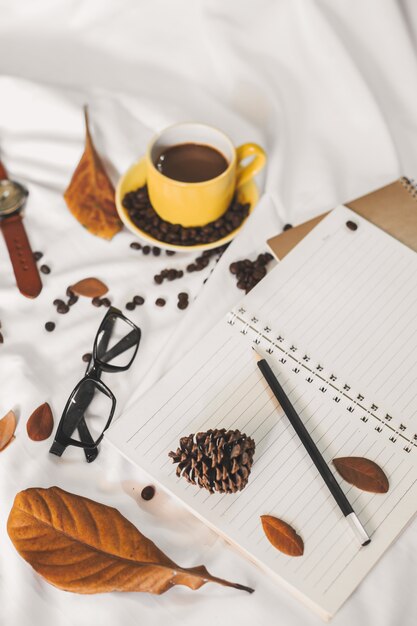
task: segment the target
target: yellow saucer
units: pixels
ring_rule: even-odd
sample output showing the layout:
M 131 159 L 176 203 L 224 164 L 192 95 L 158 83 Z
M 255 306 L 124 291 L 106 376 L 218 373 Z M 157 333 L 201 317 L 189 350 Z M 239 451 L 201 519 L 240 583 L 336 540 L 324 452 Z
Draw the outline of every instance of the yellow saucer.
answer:
M 226 236 L 214 242 L 186 246 L 167 243 L 156 239 L 138 227 L 131 219 L 127 211 L 123 206 L 122 201 L 126 193 L 133 191 L 142 186 L 146 183 L 146 175 L 145 158 L 142 158 L 128 169 L 126 173 L 122 175 L 117 184 L 115 197 L 117 210 L 122 221 L 129 230 L 138 236 L 152 244 L 164 249 L 179 251 L 195 250 L 196 251 L 215 248 L 225 244 L 231 241 L 242 227 L 246 220 L 244 220 L 240 226 Z M 256 184 L 254 180 L 250 180 L 238 190 L 238 200 L 242 203 L 250 203 L 249 213 L 252 212 L 259 198 L 259 192 Z

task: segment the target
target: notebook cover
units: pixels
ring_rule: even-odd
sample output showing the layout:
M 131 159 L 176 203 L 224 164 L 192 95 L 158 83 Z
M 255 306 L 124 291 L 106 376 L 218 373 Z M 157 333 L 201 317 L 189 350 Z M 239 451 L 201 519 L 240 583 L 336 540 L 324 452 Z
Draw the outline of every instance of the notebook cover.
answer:
M 349 208 L 365 218 L 415 251 L 417 251 L 417 190 L 415 186 L 409 179 L 403 177 L 398 180 L 361 197 L 345 204 Z M 268 244 L 277 258 L 281 259 L 324 218 L 327 212 L 308 221 L 290 229 L 268 240 Z

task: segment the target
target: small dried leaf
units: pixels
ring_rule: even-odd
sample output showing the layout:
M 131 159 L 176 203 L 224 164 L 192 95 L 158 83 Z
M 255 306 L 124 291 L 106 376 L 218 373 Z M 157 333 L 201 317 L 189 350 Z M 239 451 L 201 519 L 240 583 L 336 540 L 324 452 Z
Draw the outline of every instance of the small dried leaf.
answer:
M 29 418 L 26 426 L 29 438 L 35 441 L 42 441 L 47 439 L 52 433 L 54 422 L 52 411 L 48 403 L 45 403 L 36 408 Z
M 47 489 L 31 488 L 17 494 L 8 519 L 7 528 L 10 538 L 19 554 L 42 576 L 51 584 L 63 590 L 85 594 L 119 591 L 131 592 L 136 591 L 161 594 L 176 585 L 184 585 L 194 590 L 210 582 L 251 592 L 252 589 L 211 576 L 204 565 L 188 569 L 180 568 L 115 509 L 86 498 L 69 493 L 57 487 Z
M 362 490 L 374 493 L 386 493 L 389 488 L 389 482 L 387 477 L 381 467 L 374 462 L 366 458 L 360 457 L 341 457 L 333 460 L 333 463 L 337 470 L 344 480 Z
M 104 296 L 103 295 L 108 292 L 108 287 L 103 282 L 96 278 L 90 277 L 79 281 L 73 285 L 70 286 L 71 291 L 77 295 L 83 296 L 91 298 Z
M 118 215 L 115 203 L 115 191 L 92 141 L 89 126 L 87 107 L 85 107 L 86 140 L 84 152 L 79 163 L 65 192 L 64 197 L 68 207 L 77 220 L 93 234 L 110 240 L 122 227 L 122 223 Z
M 302 539 L 290 525 L 283 521 L 275 517 L 267 515 L 263 515 L 261 518 L 263 529 L 267 538 L 274 547 L 288 556 L 302 556 L 304 551 L 304 544 Z
M 9 411 L 0 421 L 0 451 L 4 450 L 14 438 L 14 434 L 16 427 L 17 422 L 15 414 L 13 411 Z

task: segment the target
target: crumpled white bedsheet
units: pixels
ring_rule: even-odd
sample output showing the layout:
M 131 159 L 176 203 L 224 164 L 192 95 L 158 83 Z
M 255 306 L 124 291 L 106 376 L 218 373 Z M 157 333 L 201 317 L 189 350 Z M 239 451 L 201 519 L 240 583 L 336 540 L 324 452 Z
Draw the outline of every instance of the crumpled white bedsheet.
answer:
M 80 356 L 89 351 L 103 312 L 81 298 L 68 315 L 58 316 L 52 304 L 74 280 L 95 275 L 109 284 L 111 301 L 121 308 L 135 293 L 145 296 L 146 304 L 127 314 L 143 328 L 143 340 L 135 364 L 127 374 L 104 376 L 118 398 L 117 415 L 171 366 L 241 297 L 227 268 L 231 261 L 266 250 L 264 240 L 288 222 L 296 223 L 405 174 L 412 176 L 417 169 L 416 113 L 417 85 L 416 41 L 417 11 L 412 1 L 370 0 L 361 3 L 325 1 L 173 0 L 59 0 L 0 0 L 0 153 L 11 174 L 31 189 L 25 222 L 34 250 L 42 250 L 51 269 L 40 297 L 31 302 L 17 293 L 4 244 L 0 240 L 0 318 L 5 341 L 0 347 L 0 415 L 13 408 L 20 417 L 15 440 L 0 456 L 0 626 L 132 625 L 193 624 L 251 624 L 314 625 L 321 621 L 162 491 L 146 504 L 138 495 L 149 479 L 104 443 L 97 461 L 88 466 L 79 451 L 69 449 L 60 460 L 47 453 L 51 441 L 36 444 L 27 438 L 25 422 L 35 407 L 48 400 L 58 421 L 65 399 L 86 368 Z M 153 284 L 153 275 L 166 266 L 184 268 L 194 255 L 146 257 L 128 247 L 133 238 L 126 230 L 107 243 L 83 230 L 67 210 L 61 195 L 82 152 L 84 134 L 81 105 L 89 103 L 95 141 L 114 179 L 142 154 L 152 133 L 177 120 L 198 120 L 221 127 L 237 144 L 258 140 L 268 151 L 268 168 L 259 182 L 264 192 L 259 206 L 216 267 L 160 287 Z M 209 584 L 196 593 L 179 587 L 160 597 L 143 594 L 107 594 L 93 597 L 63 593 L 44 582 L 16 553 L 6 533 L 7 517 L 16 492 L 27 487 L 54 485 L 116 507 L 181 566 L 205 564 L 212 573 L 257 588 L 253 596 Z M 417 523 L 410 525 L 333 620 L 335 625 L 407 626 L 416 623 Z M 194 303 L 184 313 L 175 308 L 176 292 L 187 289 Z M 42 326 L 48 319 L 58 322 L 55 332 L 47 334 Z M 159 294 L 167 297 L 167 306 L 161 310 L 152 303 Z

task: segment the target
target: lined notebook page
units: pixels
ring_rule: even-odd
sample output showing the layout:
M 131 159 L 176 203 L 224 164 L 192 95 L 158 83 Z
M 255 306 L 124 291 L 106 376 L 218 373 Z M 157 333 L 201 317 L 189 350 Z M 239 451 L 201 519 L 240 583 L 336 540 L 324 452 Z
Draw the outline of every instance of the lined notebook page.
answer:
M 248 556 L 277 577 L 290 590 L 325 617 L 332 615 L 349 595 L 416 511 L 417 473 L 414 446 L 406 453 L 399 431 L 395 443 L 384 434 L 390 423 L 381 422 L 377 412 L 384 413 L 383 406 L 367 410 L 367 390 L 361 386 L 364 400 L 352 402 L 353 386 L 344 391 L 338 388 L 339 378 L 328 380 L 324 369 L 313 355 L 312 347 L 322 345 L 313 332 L 302 334 L 307 318 L 292 325 L 294 316 L 311 300 L 312 317 L 320 305 L 325 311 L 334 301 L 327 302 L 323 285 L 328 285 L 328 294 L 339 285 L 332 277 L 341 265 L 339 254 L 348 255 L 348 246 L 357 245 L 355 237 L 369 225 L 345 208 L 339 208 L 323 221 L 242 303 L 229 319 L 216 326 L 186 359 L 110 428 L 107 438 L 129 458 L 143 468 L 164 487 L 181 499 L 193 512 L 243 550 Z M 389 476 L 390 490 L 386 495 L 365 494 L 341 481 L 348 498 L 372 539 L 370 546 L 360 549 L 358 542 L 259 373 L 251 348 L 253 341 L 264 352 L 327 462 L 338 456 L 367 456 L 381 465 Z M 181 436 L 215 427 L 237 428 L 254 438 L 256 445 L 255 461 L 248 485 L 242 492 L 232 495 L 210 494 L 177 478 L 168 452 L 176 448 Z M 274 549 L 264 536 L 260 520 L 262 514 L 275 515 L 292 525 L 304 539 L 305 554 L 298 558 L 287 557 Z M 368 254 L 369 267 L 376 253 L 384 258 L 391 245 L 388 236 L 377 231 Z M 348 376 L 347 368 L 351 360 L 339 359 L 334 371 L 343 371 L 343 380 Z M 340 325 L 336 325 L 331 346 L 345 338 Z M 360 222 L 358 230 L 346 232 L 346 218 Z M 348 257 L 344 280 L 354 271 L 353 258 Z M 325 325 L 319 329 L 323 343 L 327 336 Z M 316 278 L 321 290 L 312 287 Z M 373 359 L 364 351 L 362 359 Z M 328 323 L 338 314 L 334 309 Z M 283 319 L 280 314 L 281 305 L 286 314 Z M 390 367 L 383 360 L 378 366 Z M 327 247 L 326 256 L 320 249 Z M 289 339 L 291 329 L 295 338 Z

